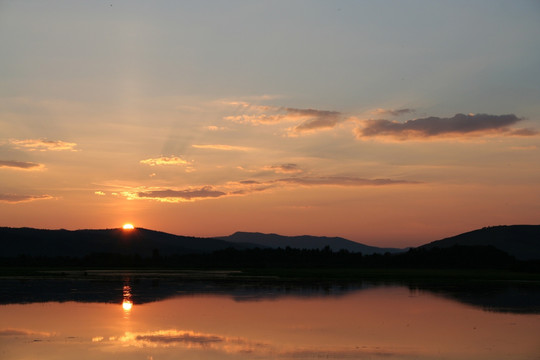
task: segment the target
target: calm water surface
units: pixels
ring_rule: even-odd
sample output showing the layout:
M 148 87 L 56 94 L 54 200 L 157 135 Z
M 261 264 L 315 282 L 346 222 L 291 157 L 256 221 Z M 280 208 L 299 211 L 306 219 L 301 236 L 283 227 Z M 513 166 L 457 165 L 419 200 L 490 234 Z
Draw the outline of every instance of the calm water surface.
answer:
M 503 298 L 515 297 L 522 310 L 489 311 L 475 303 L 483 297 L 494 298 L 501 296 L 489 291 L 467 296 L 470 301 L 458 301 L 457 291 L 429 291 L 402 285 L 360 285 L 348 287 L 323 286 L 295 287 L 277 285 L 261 287 L 219 286 L 202 282 L 186 284 L 170 281 L 143 280 L 139 282 L 125 279 L 121 282 L 43 281 L 38 284 L 34 281 L 3 282 L 2 304 L 0 308 L 0 359 L 139 359 L 150 360 L 183 359 L 309 359 L 317 358 L 358 359 L 540 359 L 540 318 L 537 307 L 527 305 L 527 292 L 505 291 Z M 47 288 L 54 289 L 50 296 L 45 293 Z

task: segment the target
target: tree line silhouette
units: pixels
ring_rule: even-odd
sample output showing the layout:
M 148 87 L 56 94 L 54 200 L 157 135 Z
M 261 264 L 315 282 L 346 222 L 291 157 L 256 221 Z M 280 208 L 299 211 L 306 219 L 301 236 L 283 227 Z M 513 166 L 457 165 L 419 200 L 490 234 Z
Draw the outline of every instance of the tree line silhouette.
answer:
M 0 257 L 0 266 L 21 267 L 64 267 L 135 268 L 183 268 L 212 269 L 269 269 L 276 268 L 291 269 L 314 268 L 326 269 L 347 268 L 384 268 L 437 269 L 496 269 L 540 272 L 540 260 L 519 261 L 512 256 L 492 246 L 461 246 L 457 245 L 446 248 L 413 248 L 403 253 L 393 254 L 389 253 L 364 255 L 358 252 L 350 252 L 346 250 L 332 251 L 329 246 L 322 249 L 268 248 L 239 249 L 229 248 L 208 253 L 177 254 L 162 256 L 158 248 L 154 249 L 151 256 L 143 256 L 139 254 L 95 253 L 79 257 L 52 257 L 20 255 L 16 257 Z

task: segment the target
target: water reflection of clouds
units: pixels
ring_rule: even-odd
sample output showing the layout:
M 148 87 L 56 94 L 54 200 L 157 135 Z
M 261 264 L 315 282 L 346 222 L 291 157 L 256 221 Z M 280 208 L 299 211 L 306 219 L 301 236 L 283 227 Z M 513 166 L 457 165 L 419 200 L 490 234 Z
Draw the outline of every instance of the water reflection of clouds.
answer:
M 123 336 L 106 338 L 102 337 L 97 337 L 92 339 L 93 342 L 111 342 L 123 346 L 129 346 L 149 348 L 173 347 L 177 347 L 209 349 L 221 351 L 228 353 L 250 353 L 265 348 L 269 348 L 269 345 L 261 343 L 254 342 L 237 337 L 232 338 L 215 334 L 201 333 L 188 330 L 182 330 L 170 329 L 168 330 L 161 330 L 146 332 L 125 332 Z
M 37 336 L 48 337 L 52 336 L 52 334 L 48 332 L 32 331 L 34 330 L 22 329 L 8 328 L 6 329 L 0 329 L 0 336 Z
M 422 357 L 420 353 L 415 352 L 412 348 L 382 348 L 371 346 L 341 347 L 312 347 L 302 348 L 281 346 L 273 344 L 253 341 L 245 338 L 221 336 L 216 334 L 200 333 L 188 330 L 169 329 L 146 332 L 126 332 L 123 336 L 106 338 L 102 337 L 95 337 L 92 341 L 119 345 L 123 347 L 130 346 L 141 348 L 169 348 L 174 347 L 190 349 L 212 350 L 228 354 L 250 355 L 261 356 L 265 358 L 333 358 L 338 359 L 355 358 L 368 356 L 373 359 L 384 358 L 391 356 L 398 356 L 402 359 L 417 359 Z

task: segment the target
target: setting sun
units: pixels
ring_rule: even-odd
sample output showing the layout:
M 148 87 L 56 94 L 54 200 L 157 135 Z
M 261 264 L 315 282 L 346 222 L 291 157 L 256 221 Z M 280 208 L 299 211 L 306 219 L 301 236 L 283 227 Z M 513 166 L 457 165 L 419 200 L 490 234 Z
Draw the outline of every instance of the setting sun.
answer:
M 128 224 L 124 224 L 122 228 L 125 230 L 132 230 L 134 229 L 134 225 L 127 223 Z

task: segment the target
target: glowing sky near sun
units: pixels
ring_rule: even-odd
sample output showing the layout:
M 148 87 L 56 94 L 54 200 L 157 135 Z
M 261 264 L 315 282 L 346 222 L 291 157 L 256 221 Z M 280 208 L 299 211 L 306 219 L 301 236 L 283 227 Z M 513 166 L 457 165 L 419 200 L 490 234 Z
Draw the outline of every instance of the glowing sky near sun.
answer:
M 110 228 L 131 221 L 138 226 L 185 235 L 216 236 L 242 231 L 339 236 L 374 245 L 409 246 L 489 225 L 537 223 L 540 216 L 540 46 L 540 5 L 533 1 L 489 1 L 436 2 L 414 1 L 277 1 L 177 2 L 109 1 L 1 2 L 0 11 L 0 226 L 55 228 Z

